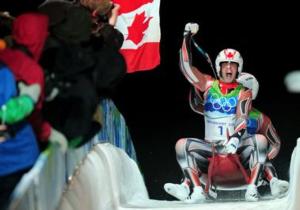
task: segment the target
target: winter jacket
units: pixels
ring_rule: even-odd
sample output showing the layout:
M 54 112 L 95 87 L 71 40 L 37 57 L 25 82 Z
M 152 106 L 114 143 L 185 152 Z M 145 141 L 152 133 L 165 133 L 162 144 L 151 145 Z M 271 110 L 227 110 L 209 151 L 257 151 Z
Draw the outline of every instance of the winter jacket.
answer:
M 22 121 L 9 126 L 9 130 L 12 131 L 7 137 L 5 141 L 0 143 L 0 177 L 8 175 L 33 166 L 39 154 L 39 150 L 35 135 L 33 130 L 30 124 L 26 120 L 22 120 Z M 0 108 L 4 104 L 10 99 L 17 96 L 16 80 L 14 76 L 10 70 L 4 65 L 0 64 L 0 76 L 1 80 L 0 87 Z
M 41 67 L 38 63 L 40 57 L 44 46 L 45 41 L 48 35 L 48 17 L 44 15 L 36 13 L 26 13 L 19 16 L 14 20 L 12 28 L 12 37 L 17 47 L 13 48 L 8 48 L 0 52 L 0 60 L 10 68 L 14 75 L 17 81 L 22 81 L 28 85 L 39 84 L 42 91 L 34 111 L 31 115 L 29 119 L 36 133 L 39 140 L 44 141 L 48 140 L 51 130 L 50 124 L 42 118 L 41 110 L 44 99 L 44 87 L 45 83 L 44 78 L 44 73 Z

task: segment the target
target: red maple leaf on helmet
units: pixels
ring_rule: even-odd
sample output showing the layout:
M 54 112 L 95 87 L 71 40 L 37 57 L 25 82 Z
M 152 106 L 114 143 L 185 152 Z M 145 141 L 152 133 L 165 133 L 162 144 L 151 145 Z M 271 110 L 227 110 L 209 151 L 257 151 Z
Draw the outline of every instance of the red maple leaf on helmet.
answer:
M 134 20 L 131 26 L 128 27 L 128 35 L 127 40 L 130 40 L 136 44 L 140 43 L 144 36 L 144 31 L 148 28 L 149 24 L 149 22 L 152 18 L 153 17 L 146 18 L 145 16 L 145 12 L 143 12 L 143 13 L 135 15 Z
M 229 59 L 233 59 L 236 53 L 236 51 L 233 51 L 235 52 L 225 50 L 225 56 Z

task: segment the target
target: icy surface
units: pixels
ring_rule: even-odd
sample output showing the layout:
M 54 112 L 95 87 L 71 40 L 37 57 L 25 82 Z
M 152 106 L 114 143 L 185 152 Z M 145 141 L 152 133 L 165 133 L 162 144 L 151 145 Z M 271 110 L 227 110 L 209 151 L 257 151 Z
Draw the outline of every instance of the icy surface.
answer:
M 273 200 L 266 200 L 255 202 L 236 201 L 234 202 L 211 202 L 199 204 L 187 204 L 182 202 L 176 201 L 170 201 L 148 200 L 136 200 L 131 202 L 126 205 L 127 208 L 142 209 L 162 209 L 166 210 L 171 209 L 181 210 L 179 209 L 190 210 L 216 210 L 220 209 L 225 210 L 260 210 L 258 209 L 267 210 L 287 210 L 287 197 Z
M 290 172 L 290 189 L 285 197 L 278 199 L 273 199 L 266 195 L 260 200 L 256 202 L 247 202 L 243 200 L 229 201 L 208 201 L 198 204 L 189 204 L 179 201 L 172 201 L 156 200 L 150 199 L 141 173 L 136 163 L 123 151 L 109 144 L 101 144 L 96 146 L 93 152 L 89 154 L 87 159 L 80 170 L 82 170 L 78 175 L 78 179 L 83 181 L 74 182 L 70 190 L 66 192 L 58 210 L 80 210 L 84 209 L 95 210 L 124 210 L 126 209 L 137 210 L 220 210 L 295 210 L 300 209 L 300 196 L 299 194 L 300 184 L 299 180 L 300 176 L 300 137 L 291 157 Z M 87 182 L 82 180 L 88 180 L 92 178 L 90 187 L 86 187 Z M 94 158 L 97 161 L 89 161 Z

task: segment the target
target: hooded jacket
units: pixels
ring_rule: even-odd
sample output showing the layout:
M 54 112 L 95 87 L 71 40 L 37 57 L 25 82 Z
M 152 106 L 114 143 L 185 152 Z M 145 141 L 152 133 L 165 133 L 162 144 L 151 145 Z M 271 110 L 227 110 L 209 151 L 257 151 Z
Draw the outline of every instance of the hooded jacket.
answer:
M 43 99 L 44 101 L 44 87 L 45 83 L 44 78 L 44 73 L 41 67 L 38 63 L 40 57 L 44 46 L 45 41 L 48 35 L 48 17 L 42 14 L 36 13 L 26 13 L 19 16 L 14 20 L 12 28 L 12 36 L 16 46 L 21 46 L 27 50 L 26 52 L 18 47 L 8 48 L 0 52 L 0 60 L 10 68 L 14 75 L 17 81 L 23 81 L 28 85 L 39 84 L 41 89 L 41 94 L 37 103 L 34 111 L 30 117 L 29 120 L 32 125 L 39 140 L 44 141 L 48 140 L 51 130 L 50 124 L 43 119 L 41 114 Z

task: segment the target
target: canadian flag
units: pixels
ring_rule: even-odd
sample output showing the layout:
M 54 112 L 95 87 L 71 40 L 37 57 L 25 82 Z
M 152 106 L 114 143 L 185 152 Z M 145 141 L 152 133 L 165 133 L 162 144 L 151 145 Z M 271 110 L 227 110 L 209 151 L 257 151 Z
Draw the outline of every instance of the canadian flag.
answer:
M 124 37 L 124 42 L 121 48 L 121 52 L 126 60 L 127 68 L 127 73 L 132 73 L 137 71 L 141 71 L 150 70 L 154 68 L 160 64 L 160 40 L 161 36 L 160 29 L 160 19 L 159 14 L 160 0 L 113 0 L 113 2 L 120 5 L 119 15 L 116 24 L 116 28 L 123 33 Z

